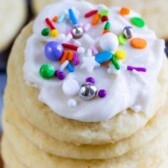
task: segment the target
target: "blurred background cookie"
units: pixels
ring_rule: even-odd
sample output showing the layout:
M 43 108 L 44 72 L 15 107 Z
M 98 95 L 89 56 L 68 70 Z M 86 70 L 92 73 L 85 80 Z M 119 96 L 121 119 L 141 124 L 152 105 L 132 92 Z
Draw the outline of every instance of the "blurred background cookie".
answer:
M 25 0 L 17 0 L 17 2 L 14 0 L 0 0 L 0 26 L 1 24 L 0 33 L 0 52 L 1 52 L 8 47 L 14 38 L 25 21 L 26 17 L 26 4 Z
M 168 16 L 167 14 L 168 8 L 166 4 L 167 4 L 167 0 L 159 0 L 161 1 L 155 0 L 87 0 L 91 2 L 98 3 L 96 4 L 102 3 L 109 6 L 125 6 L 130 8 L 142 14 L 142 15 L 146 21 L 150 28 L 152 28 L 160 38 L 168 39 L 168 24 L 165 22 L 168 20 Z M 33 0 L 33 7 L 34 11 L 36 14 L 45 6 L 50 3 L 56 2 L 59 0 Z

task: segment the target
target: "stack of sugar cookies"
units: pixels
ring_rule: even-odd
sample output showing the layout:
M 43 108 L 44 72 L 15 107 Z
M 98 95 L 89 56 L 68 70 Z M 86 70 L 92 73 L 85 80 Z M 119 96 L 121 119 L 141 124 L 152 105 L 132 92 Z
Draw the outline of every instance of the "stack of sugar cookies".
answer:
M 168 63 L 164 51 L 164 41 L 157 38 L 154 32 L 148 28 L 145 22 L 139 14 L 128 8 L 122 7 L 115 7 L 109 8 L 104 5 L 94 5 L 84 1 L 68 1 L 64 1 L 47 6 L 39 15 L 34 22 L 29 24 L 21 33 L 16 41 L 12 51 L 8 65 L 8 83 L 5 94 L 5 100 L 3 121 L 4 133 L 2 143 L 2 154 L 5 164 L 5 168 L 119 168 L 168 168 L 168 107 L 167 103 L 168 97 Z

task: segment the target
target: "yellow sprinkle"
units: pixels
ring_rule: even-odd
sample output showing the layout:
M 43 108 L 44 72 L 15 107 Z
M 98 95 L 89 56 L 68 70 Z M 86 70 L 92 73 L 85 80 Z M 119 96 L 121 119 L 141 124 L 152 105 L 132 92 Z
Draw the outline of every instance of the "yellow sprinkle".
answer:
M 124 60 L 125 59 L 127 54 L 126 53 L 125 51 L 120 49 L 121 50 L 118 50 L 115 54 L 115 58 L 118 60 Z
M 53 37 L 57 37 L 59 33 L 58 30 L 54 29 L 52 31 L 51 29 L 50 36 Z

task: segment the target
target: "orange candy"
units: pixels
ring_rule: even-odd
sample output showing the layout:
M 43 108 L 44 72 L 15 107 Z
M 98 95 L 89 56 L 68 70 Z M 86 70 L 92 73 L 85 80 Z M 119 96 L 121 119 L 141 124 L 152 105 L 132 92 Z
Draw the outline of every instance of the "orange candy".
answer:
M 92 25 L 94 25 L 98 24 L 99 20 L 100 20 L 100 16 L 98 12 L 97 15 L 96 13 L 92 21 Z
M 73 59 L 73 51 L 68 51 L 68 58 L 67 56 L 68 61 L 72 61 Z
M 147 44 L 147 41 L 145 39 L 139 38 L 133 38 L 131 41 L 131 46 L 137 49 L 142 49 L 146 48 Z
M 68 56 L 68 51 L 64 51 L 63 55 L 61 59 L 61 64 L 62 64 L 67 60 Z
M 57 22 L 58 18 L 58 16 L 54 16 L 52 20 L 53 22 Z
M 104 30 L 103 33 L 104 34 L 111 32 L 110 30 Z
M 130 13 L 130 9 L 125 7 L 123 7 L 122 9 L 121 7 L 120 13 L 119 11 L 120 15 L 125 16 L 123 15 L 128 15 Z

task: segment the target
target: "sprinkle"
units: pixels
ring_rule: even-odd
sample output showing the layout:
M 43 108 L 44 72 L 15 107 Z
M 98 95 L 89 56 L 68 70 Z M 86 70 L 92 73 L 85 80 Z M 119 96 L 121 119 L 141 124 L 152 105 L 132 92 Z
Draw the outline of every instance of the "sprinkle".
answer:
M 118 35 L 119 44 L 121 45 L 125 45 L 127 41 L 127 39 L 123 36 L 125 35 Z
M 68 51 L 64 51 L 64 52 L 61 58 L 61 64 L 62 64 L 67 60 L 68 56 Z
M 50 29 L 48 28 L 44 28 L 41 33 L 43 36 L 48 36 L 50 33 Z
M 80 47 L 81 46 L 81 42 L 77 40 L 72 40 L 73 42 L 72 43 L 77 46 Z
M 113 55 L 112 60 L 112 62 L 114 66 L 116 69 L 116 70 L 120 70 L 120 66 L 115 57 Z
M 46 18 L 45 21 L 47 25 L 48 25 L 51 30 L 56 29 L 54 25 L 52 23 L 49 18 Z
M 72 108 L 76 107 L 77 105 L 77 104 L 76 100 L 72 99 L 71 99 L 69 100 L 68 101 L 68 106 Z
M 109 30 L 104 30 L 103 33 L 104 34 L 112 32 Z
M 56 77 L 60 80 L 64 80 L 66 76 L 66 75 L 63 71 L 57 70 L 55 73 Z
M 79 64 L 79 57 L 77 53 L 78 52 L 74 52 L 73 57 L 73 65 L 75 66 Z
M 131 46 L 137 49 L 142 49 L 146 48 L 147 44 L 147 41 L 145 39 L 139 38 L 136 38 L 132 39 L 130 43 L 131 43 Z
M 133 36 L 133 30 L 131 26 L 126 26 L 123 30 L 123 34 L 126 39 L 131 39 Z
M 101 19 L 102 23 L 103 22 L 109 21 L 109 20 L 108 16 L 103 16 Z
M 127 66 L 127 70 L 130 71 L 137 70 L 135 71 L 142 72 L 146 72 L 147 71 L 146 68 L 140 67 Z
M 68 33 L 68 34 L 64 40 L 64 42 L 69 42 L 73 37 L 71 33 Z
M 107 90 L 101 89 L 103 90 L 99 90 L 98 94 L 99 98 L 103 98 L 106 97 L 107 92 L 105 91 Z
M 111 60 L 110 60 L 108 61 L 107 61 L 101 64 L 102 66 L 107 67 L 111 62 Z
M 91 24 L 89 23 L 84 26 L 84 31 L 87 32 L 90 30 L 91 26 Z
M 60 66 L 59 70 L 62 71 L 66 68 L 69 63 L 69 61 L 65 60 L 67 61 L 63 61 L 65 62 Z
M 59 33 L 58 30 L 54 29 L 52 29 L 50 33 L 50 36 L 53 37 L 57 37 Z
M 58 16 L 54 16 L 52 20 L 53 22 L 57 22 L 59 17 Z
M 101 17 L 106 16 L 110 15 L 109 14 L 109 10 L 105 9 L 103 9 L 99 11 L 99 13 Z
M 98 54 L 98 50 L 97 50 L 96 46 L 92 46 L 91 48 L 94 55 Z
M 100 19 L 100 16 L 98 12 L 94 17 L 92 21 L 92 25 L 97 25 Z
M 68 59 L 68 61 L 72 61 L 73 59 L 73 51 L 68 51 L 67 61 Z
M 77 51 L 78 48 L 79 47 L 71 44 L 66 43 L 62 43 L 62 46 L 65 48 L 71 49 Z
M 45 79 L 49 79 L 53 77 L 55 72 L 55 70 L 54 66 L 53 66 L 50 64 L 43 64 L 40 69 L 39 73 L 41 77 Z
M 130 19 L 131 23 L 136 26 L 140 28 L 144 27 L 145 23 L 143 19 L 138 17 L 134 17 Z
M 66 13 L 62 13 L 59 17 L 58 19 L 58 23 L 63 23 L 66 17 Z
M 123 50 L 122 49 L 118 50 L 115 54 L 116 55 L 114 55 L 117 60 L 124 60 L 126 56 L 126 52 Z
M 79 22 L 78 21 L 72 9 L 67 10 L 69 11 L 69 16 L 71 21 L 73 25 L 75 25 Z
M 90 11 L 87 13 L 85 15 L 86 18 L 90 17 L 96 14 L 97 12 L 98 14 L 98 10 L 94 10 Z
M 110 22 L 106 22 L 104 29 L 105 30 L 110 30 L 111 24 Z
M 122 16 L 130 14 L 130 9 L 125 7 L 123 7 L 124 8 L 121 8 L 120 12 L 119 12 L 121 16 L 122 14 Z
M 87 79 L 86 77 L 86 82 L 89 83 L 95 84 L 95 79 L 92 77 L 88 77 Z
M 103 51 L 105 52 L 101 52 L 96 55 L 95 58 L 96 61 L 101 64 L 109 60 L 113 57 L 112 53 L 108 51 Z
M 85 48 L 81 47 L 80 46 L 77 50 L 77 53 L 80 55 L 85 53 Z
M 75 71 L 74 67 L 70 62 L 67 66 L 67 67 L 70 72 L 74 72 Z

